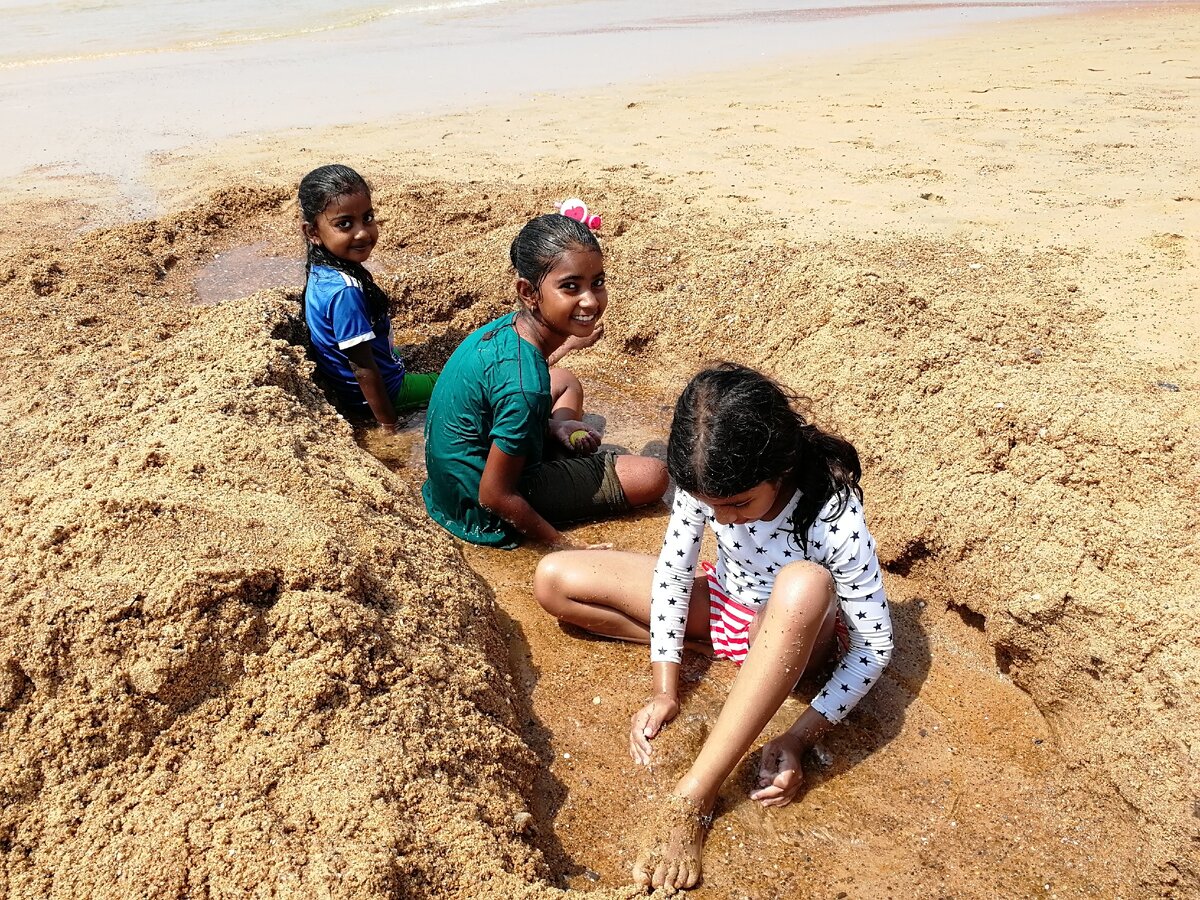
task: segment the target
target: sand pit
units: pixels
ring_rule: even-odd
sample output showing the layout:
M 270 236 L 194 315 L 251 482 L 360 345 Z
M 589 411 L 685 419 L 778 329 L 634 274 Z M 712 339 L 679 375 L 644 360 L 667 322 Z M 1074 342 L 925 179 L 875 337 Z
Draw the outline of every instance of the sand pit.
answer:
M 615 150 L 593 147 L 587 174 L 554 174 L 471 151 L 468 141 L 454 164 L 382 161 L 371 168 L 386 237 L 376 257 L 400 333 L 418 364 L 439 364 L 461 335 L 507 307 L 506 243 L 549 199 L 578 193 L 602 211 L 613 290 L 604 344 L 577 358 L 608 440 L 651 452 L 666 432 L 664 406 L 697 364 L 737 357 L 794 385 L 863 451 L 871 525 L 879 540 L 898 627 L 897 656 L 875 692 L 810 762 L 804 802 L 768 815 L 744 801 L 743 772 L 725 786 L 698 897 L 1193 896 L 1198 889 L 1195 364 L 1122 331 L 1140 315 L 1180 307 L 1197 289 L 1195 232 L 1170 223 L 1179 155 L 1146 152 L 1140 219 L 1101 204 L 1066 164 L 1041 178 L 1049 194 L 1019 194 L 1071 129 L 1068 89 L 1046 88 L 1020 69 L 1060 45 L 1007 45 L 1014 91 L 1040 91 L 1021 131 L 1031 149 L 1013 155 L 994 134 L 991 148 L 939 121 L 930 140 L 960 138 L 959 153 L 936 165 L 874 148 L 875 168 L 830 156 L 812 160 L 833 194 L 875 170 L 867 224 L 828 199 L 819 222 L 781 198 L 800 195 L 743 84 L 743 107 L 724 107 L 740 139 L 663 133 L 649 114 L 625 134 L 666 156 L 627 166 Z M 731 673 L 693 661 L 685 717 L 665 738 L 658 773 L 635 772 L 621 745 L 629 716 L 646 691 L 644 650 L 567 635 L 538 611 L 527 593 L 538 552 L 464 551 L 424 518 L 413 440 L 382 441 L 342 420 L 311 380 L 294 291 L 266 290 L 216 305 L 196 305 L 215 253 L 293 255 L 292 177 L 310 157 L 282 138 L 270 151 L 282 161 L 153 221 L 11 249 L 0 262 L 1 352 L 6 356 L 0 610 L 0 896 L 621 897 L 647 799 L 661 792 L 713 716 Z M 1110 102 L 1113 121 L 1152 104 L 1166 117 L 1195 111 L 1167 68 Z M 1169 55 L 1157 21 L 1120 25 L 1131 73 Z M 710 191 L 694 154 L 726 155 L 732 170 L 751 134 L 761 168 Z M 648 551 L 658 544 L 662 513 L 582 532 Z M 892 192 L 935 193 L 956 218 L 906 224 Z M 850 70 L 841 102 L 867 110 L 873 97 Z M 1013 195 L 1010 225 L 981 227 L 989 204 Z M 540 148 L 566 173 L 577 149 Z

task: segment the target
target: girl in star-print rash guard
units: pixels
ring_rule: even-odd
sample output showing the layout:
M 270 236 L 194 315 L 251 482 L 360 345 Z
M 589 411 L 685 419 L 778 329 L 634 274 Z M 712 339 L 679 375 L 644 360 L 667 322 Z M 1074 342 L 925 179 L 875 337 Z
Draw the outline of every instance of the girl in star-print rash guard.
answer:
M 631 720 L 630 753 L 637 763 L 650 764 L 652 740 L 679 712 L 678 675 L 684 642 L 711 645 L 713 654 L 740 666 L 722 711 L 694 762 L 661 807 L 634 867 L 634 879 L 648 887 L 691 888 L 699 880 L 704 836 L 720 786 L 781 705 L 800 677 L 838 653 L 834 674 L 791 727 L 764 745 L 756 786 L 749 796 L 766 807 L 786 805 L 795 798 L 803 779 L 800 758 L 825 730 L 842 720 L 878 679 L 892 654 L 892 627 L 873 539 L 864 519 L 858 455 L 852 444 L 809 423 L 778 384 L 754 370 L 728 363 L 698 373 L 677 401 L 668 446 L 668 468 L 677 485 L 670 521 L 659 557 L 603 550 L 569 551 L 545 556 L 534 577 L 538 603 L 558 618 L 601 635 L 650 643 L 654 696 Z M 714 529 L 718 551 L 715 565 L 699 560 L 705 527 Z

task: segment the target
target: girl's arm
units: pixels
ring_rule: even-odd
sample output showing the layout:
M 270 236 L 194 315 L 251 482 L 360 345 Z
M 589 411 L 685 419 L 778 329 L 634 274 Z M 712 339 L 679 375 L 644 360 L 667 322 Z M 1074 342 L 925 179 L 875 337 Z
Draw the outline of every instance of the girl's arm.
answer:
M 525 456 L 512 456 L 504 452 L 493 442 L 490 447 L 479 486 L 479 503 L 512 525 L 526 536 L 541 543 L 557 547 L 572 546 L 570 542 L 550 523 L 535 510 L 517 488 L 525 463 Z
M 644 707 L 633 717 L 630 734 L 630 755 L 638 764 L 649 764 L 651 751 L 650 742 L 678 713 L 678 674 L 701 541 L 707 520 L 705 510 L 684 491 L 678 489 L 672 508 L 672 514 L 653 576 L 650 607 L 650 631 L 653 695 Z
M 350 367 L 377 422 L 386 427 L 395 427 L 398 423 L 398 417 L 387 391 L 370 343 L 360 343 L 345 350 Z
M 630 755 L 637 764 L 649 765 L 651 754 L 650 740 L 657 736 L 663 726 L 675 718 L 679 711 L 678 692 L 678 680 L 679 664 L 671 662 L 657 662 L 652 664 L 654 692 L 649 701 L 633 718 L 630 735 Z

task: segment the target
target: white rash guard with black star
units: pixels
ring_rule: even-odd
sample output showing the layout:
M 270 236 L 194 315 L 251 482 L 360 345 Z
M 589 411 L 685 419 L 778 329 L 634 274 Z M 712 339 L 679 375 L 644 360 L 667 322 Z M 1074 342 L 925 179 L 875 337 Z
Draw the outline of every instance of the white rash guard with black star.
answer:
M 861 501 L 851 494 L 838 517 L 826 522 L 842 501 L 838 494 L 830 498 L 807 533 L 807 544 L 804 548 L 792 533 L 790 520 L 800 495 L 798 491 L 774 520 L 721 526 L 715 520 L 712 509 L 681 490 L 677 491 L 666 536 L 654 573 L 651 601 L 651 662 L 680 663 L 689 600 L 705 525 L 711 525 L 718 541 L 717 577 L 724 590 L 737 602 L 757 612 L 767 602 L 779 569 L 793 562 L 808 560 L 826 567 L 834 580 L 841 616 L 849 634 L 849 648 L 839 661 L 833 676 L 810 704 L 833 724 L 844 718 L 878 679 L 890 659 L 893 647 L 892 623 L 873 540 L 866 526 Z

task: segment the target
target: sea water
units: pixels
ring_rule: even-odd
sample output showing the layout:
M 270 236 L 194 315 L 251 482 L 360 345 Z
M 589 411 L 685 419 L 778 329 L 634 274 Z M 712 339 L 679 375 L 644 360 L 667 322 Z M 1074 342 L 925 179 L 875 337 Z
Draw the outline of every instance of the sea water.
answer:
M 9 126 L 0 131 L 0 176 L 37 172 L 99 176 L 134 184 L 148 155 L 238 134 L 343 124 L 466 108 L 547 92 L 561 92 L 742 66 L 876 42 L 917 39 L 967 25 L 1103 5 L 1106 0 L 997 0 L 993 2 L 883 2 L 879 0 L 758 0 L 754 2 L 606 0 L 392 0 L 388 3 L 238 0 L 0 0 L 0 110 Z

